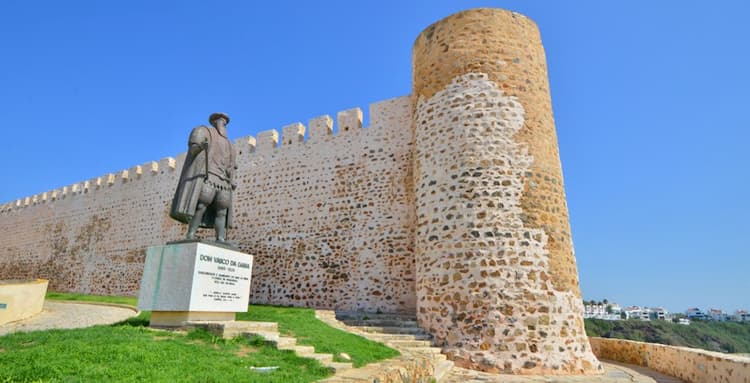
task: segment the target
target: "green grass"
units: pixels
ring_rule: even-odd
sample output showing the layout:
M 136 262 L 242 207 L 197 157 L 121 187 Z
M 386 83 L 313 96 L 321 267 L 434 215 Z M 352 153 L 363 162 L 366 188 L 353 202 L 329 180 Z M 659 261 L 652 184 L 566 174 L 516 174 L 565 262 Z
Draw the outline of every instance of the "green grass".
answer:
M 689 325 L 682 325 L 666 321 L 608 321 L 596 319 L 585 319 L 587 335 L 592 336 L 633 340 L 652 343 L 698 348 L 706 350 L 733 353 L 750 353 L 750 323 L 722 322 L 700 322 L 694 321 Z
M 314 309 L 291 307 L 283 307 L 259 305 L 250 305 L 248 313 L 237 313 L 237 320 L 277 322 L 281 333 L 285 335 L 293 336 L 298 339 L 298 344 L 314 346 L 317 353 L 329 353 L 334 355 L 336 361 L 345 361 L 338 356 L 343 352 L 349 355 L 354 366 L 359 367 L 373 362 L 398 356 L 399 352 L 380 343 L 370 341 L 362 337 L 333 328 L 315 318 Z
M 334 355 L 334 360 L 342 362 L 347 361 L 339 356 L 342 352 L 351 356 L 351 361 L 355 367 L 360 367 L 370 363 L 398 356 L 399 352 L 380 343 L 370 341 L 362 337 L 333 328 L 314 318 L 314 310 L 306 308 L 286 307 L 259 305 L 250 305 L 247 313 L 237 313 L 237 320 L 278 322 L 280 333 L 297 338 L 299 344 L 314 346 L 317 353 L 329 353 Z M 125 304 L 137 306 L 137 298 L 133 297 L 100 296 L 69 293 L 51 292 L 46 295 L 48 299 L 103 302 Z M 150 314 L 146 312 L 125 322 L 132 325 L 147 325 Z
M 0 382 L 251 382 L 311 382 L 330 375 L 331 371 L 314 360 L 300 358 L 290 351 L 281 351 L 264 345 L 260 339 L 249 340 L 240 338 L 229 340 L 217 338 L 203 331 L 194 331 L 187 334 L 151 330 L 145 327 L 122 324 L 71 330 L 56 330 L 11 334 L 0 338 Z M 251 370 L 250 366 L 280 366 L 277 371 L 264 374 Z
M 224 340 L 201 331 L 184 334 L 147 329 L 150 313 L 142 312 L 137 316 L 112 326 L 97 326 L 85 329 L 44 331 L 29 333 L 16 333 L 0 338 L 0 383 L 9 382 L 148 381 L 178 381 L 215 382 L 226 381 L 249 382 L 305 382 L 320 379 L 330 374 L 329 370 L 313 360 L 296 357 L 293 352 L 277 350 L 264 345 L 258 340 L 249 341 L 244 339 Z M 344 361 L 340 353 L 347 353 L 356 367 L 397 356 L 399 352 L 381 344 L 331 327 L 314 318 L 314 309 L 251 305 L 248 312 L 236 315 L 238 320 L 278 322 L 280 333 L 297 338 L 299 344 L 315 346 L 316 352 L 333 354 L 336 361 Z M 137 299 L 133 297 L 118 297 L 49 292 L 46 299 L 91 302 L 104 302 L 137 306 Z M 280 369 L 274 373 L 262 374 L 248 369 L 252 366 L 278 365 Z M 251 350 L 246 356 L 244 351 Z
M 61 300 L 78 301 L 97 302 L 108 303 L 123 304 L 133 306 L 137 305 L 137 297 L 113 296 L 103 296 L 79 294 L 73 293 L 51 292 L 47 292 L 46 299 Z

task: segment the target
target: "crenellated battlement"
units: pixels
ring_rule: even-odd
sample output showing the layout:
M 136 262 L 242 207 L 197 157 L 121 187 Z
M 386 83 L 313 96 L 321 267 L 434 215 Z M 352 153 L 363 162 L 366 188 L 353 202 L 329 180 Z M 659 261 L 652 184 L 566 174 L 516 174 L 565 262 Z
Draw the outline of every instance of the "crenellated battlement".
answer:
M 330 115 L 322 115 L 309 120 L 309 137 L 304 136 L 308 129 L 302 122 L 296 122 L 282 127 L 280 136 L 278 130 L 274 129 L 260 132 L 256 138 L 249 136 L 234 140 L 235 145 L 248 145 L 253 148 L 248 153 L 254 153 L 256 149 L 261 153 L 265 153 L 272 149 L 283 147 L 296 146 L 308 142 L 312 143 L 338 136 L 349 134 L 363 128 L 363 112 L 359 107 L 337 112 L 337 130 L 335 134 L 333 120 Z M 382 111 L 380 104 L 389 102 L 391 100 L 370 104 L 371 116 Z
M 151 179 L 165 173 L 173 172 L 176 168 L 176 159 L 169 156 L 158 161 L 151 161 L 112 173 L 107 174 L 87 180 L 19 199 L 0 205 L 0 214 L 6 213 L 24 208 L 42 204 L 45 204 L 89 194 L 93 194 L 101 190 L 116 188 L 120 185 L 139 181 L 143 179 Z
M 310 140 L 313 141 L 320 138 L 324 138 L 333 135 L 333 119 L 328 115 L 323 115 L 309 120 L 310 134 Z
M 363 111 L 359 108 L 352 108 L 336 113 L 336 132 L 332 117 L 328 115 L 322 115 L 308 120 L 309 136 L 304 135 L 308 130 L 300 121 L 281 127 L 281 136 L 276 129 L 259 132 L 256 137 L 250 136 L 239 137 L 232 141 L 239 156 L 262 154 L 275 150 L 284 150 L 308 143 L 314 144 L 323 140 L 329 140 L 355 133 L 363 128 Z M 143 180 L 151 180 L 163 174 L 170 174 L 183 162 L 185 151 L 174 157 L 167 157 L 157 161 L 151 161 L 112 173 L 19 199 L 0 205 L 0 214 L 33 206 L 95 193 L 101 190 L 107 190 Z M 387 122 L 387 106 L 398 100 L 405 100 L 409 95 L 370 104 L 369 109 L 372 122 L 371 126 L 377 126 Z

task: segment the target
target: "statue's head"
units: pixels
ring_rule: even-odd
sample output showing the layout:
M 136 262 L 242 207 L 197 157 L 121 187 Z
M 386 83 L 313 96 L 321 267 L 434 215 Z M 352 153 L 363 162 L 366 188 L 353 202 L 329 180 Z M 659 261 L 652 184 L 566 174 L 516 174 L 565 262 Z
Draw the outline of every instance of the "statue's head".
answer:
M 212 126 L 217 127 L 216 122 L 219 118 L 224 120 L 224 125 L 226 125 L 229 123 L 230 119 L 228 115 L 224 113 L 218 112 L 214 113 L 209 116 L 209 122 Z

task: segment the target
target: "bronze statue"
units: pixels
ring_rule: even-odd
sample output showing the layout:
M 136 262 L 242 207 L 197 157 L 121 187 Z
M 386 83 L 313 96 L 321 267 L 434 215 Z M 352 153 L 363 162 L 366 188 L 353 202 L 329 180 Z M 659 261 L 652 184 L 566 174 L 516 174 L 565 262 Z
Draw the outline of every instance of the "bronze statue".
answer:
M 209 118 L 210 127 L 202 125 L 193 129 L 189 137 L 188 150 L 170 211 L 170 217 L 181 222 L 189 224 L 186 239 L 193 240 L 198 227 L 210 228 L 215 226 L 217 242 L 226 243 L 226 229 L 232 226 L 232 192 L 236 187 L 234 176 L 236 166 L 234 149 L 227 137 L 226 126 L 229 122 L 229 117 L 223 113 L 212 113 Z

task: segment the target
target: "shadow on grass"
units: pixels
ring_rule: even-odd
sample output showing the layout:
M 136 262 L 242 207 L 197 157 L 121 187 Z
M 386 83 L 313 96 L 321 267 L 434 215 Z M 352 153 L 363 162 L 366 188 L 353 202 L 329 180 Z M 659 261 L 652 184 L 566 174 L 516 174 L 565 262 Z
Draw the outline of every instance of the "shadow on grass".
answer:
M 142 327 L 148 327 L 150 323 L 150 318 L 151 312 L 140 312 L 137 316 L 131 317 L 123 321 L 112 324 L 112 326 L 119 326 Z

